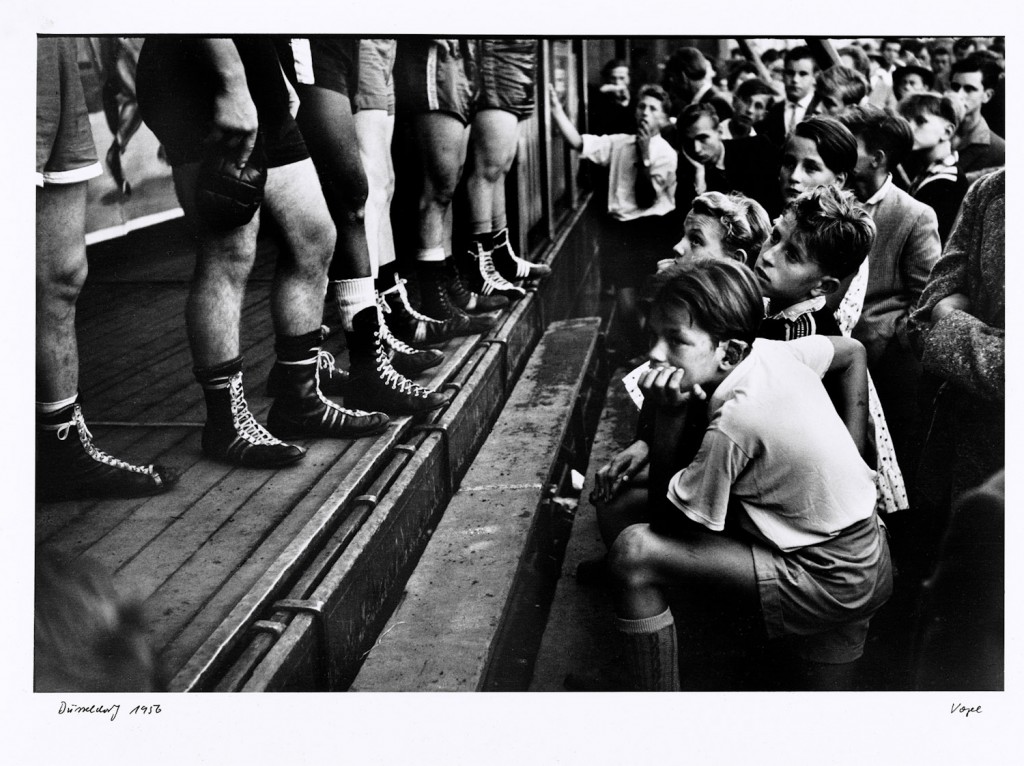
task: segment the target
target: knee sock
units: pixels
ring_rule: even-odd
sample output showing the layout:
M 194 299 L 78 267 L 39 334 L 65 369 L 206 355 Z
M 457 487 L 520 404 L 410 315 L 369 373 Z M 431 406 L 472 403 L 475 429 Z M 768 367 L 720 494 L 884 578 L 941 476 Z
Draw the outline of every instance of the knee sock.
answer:
M 334 291 L 341 316 L 344 331 L 353 331 L 353 320 L 356 314 L 366 308 L 370 308 L 375 306 L 376 297 L 373 277 L 364 277 L 362 278 L 337 280 L 330 283 Z
M 674 620 L 670 610 L 666 609 L 662 614 L 642 619 L 631 619 L 617 618 L 617 627 L 623 637 L 629 673 L 637 690 L 642 691 L 679 691 L 678 648 Z
M 277 335 L 275 339 L 275 351 L 279 362 L 285 364 L 299 364 L 316 362 L 322 341 L 322 333 L 319 328 L 307 333 L 293 336 Z
M 46 420 L 46 416 L 50 416 L 74 404 L 78 399 L 78 393 L 69 398 L 53 402 L 36 402 L 36 409 L 37 419 Z

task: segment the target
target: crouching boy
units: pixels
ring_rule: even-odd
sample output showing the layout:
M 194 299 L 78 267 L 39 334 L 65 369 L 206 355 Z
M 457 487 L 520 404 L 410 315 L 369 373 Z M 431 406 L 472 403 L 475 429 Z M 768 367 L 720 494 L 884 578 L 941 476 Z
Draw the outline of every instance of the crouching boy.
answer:
M 626 527 L 612 543 L 608 562 L 617 593 L 616 611 L 633 685 L 640 690 L 678 690 L 676 627 L 664 593 L 669 586 L 705 588 L 712 583 L 759 607 L 769 638 L 787 638 L 816 688 L 838 688 L 849 682 L 844 670 L 862 654 L 871 615 L 890 597 L 892 574 L 887 542 L 875 512 L 874 474 L 861 457 L 866 435 L 866 362 L 862 345 L 847 338 L 814 336 L 787 342 L 755 339 L 763 313 L 761 293 L 751 270 L 735 262 L 707 259 L 672 267 L 672 277 L 657 294 L 651 321 L 657 340 L 649 356 L 654 367 L 640 382 L 646 396 L 659 404 L 658 418 L 670 419 L 694 393 L 707 396 L 709 422 L 695 458 L 669 480 L 667 498 L 651 497 L 650 522 Z M 834 371 L 842 383 L 841 416 L 820 382 L 825 372 Z

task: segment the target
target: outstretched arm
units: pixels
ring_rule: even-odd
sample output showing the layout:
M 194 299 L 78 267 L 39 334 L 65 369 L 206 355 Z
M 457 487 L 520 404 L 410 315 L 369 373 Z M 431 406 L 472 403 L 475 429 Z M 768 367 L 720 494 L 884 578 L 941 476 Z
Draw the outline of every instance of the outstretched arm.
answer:
M 564 110 L 556 92 L 553 86 L 549 85 L 548 90 L 552 116 L 556 124 L 560 131 L 572 148 L 578 151 L 582 149 L 583 145 L 582 137 Z

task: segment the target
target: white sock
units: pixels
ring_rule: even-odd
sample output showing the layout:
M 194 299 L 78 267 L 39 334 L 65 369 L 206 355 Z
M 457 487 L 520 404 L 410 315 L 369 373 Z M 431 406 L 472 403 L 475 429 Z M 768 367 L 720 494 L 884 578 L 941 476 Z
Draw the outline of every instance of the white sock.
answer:
M 416 257 L 418 261 L 435 262 L 443 262 L 446 257 L 445 249 L 442 247 L 436 247 L 432 248 L 424 248 L 417 250 Z
M 51 414 L 74 403 L 78 399 L 77 394 L 69 398 L 54 402 L 36 402 L 36 413 L 42 415 Z
M 353 331 L 353 319 L 362 309 L 376 307 L 376 295 L 373 276 L 353 279 L 331 281 L 331 286 L 334 291 L 341 315 L 344 330 Z

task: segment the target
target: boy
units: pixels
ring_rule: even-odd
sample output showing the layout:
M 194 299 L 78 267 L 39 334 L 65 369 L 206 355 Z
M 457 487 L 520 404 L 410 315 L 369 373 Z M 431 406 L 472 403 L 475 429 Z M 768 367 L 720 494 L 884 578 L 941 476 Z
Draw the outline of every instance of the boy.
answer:
M 958 100 L 951 96 L 934 93 L 913 93 L 900 103 L 899 112 L 911 125 L 914 139 L 912 155 L 914 159 L 913 166 L 921 169 L 911 180 L 908 192 L 916 199 L 932 207 L 937 216 L 940 240 L 944 246 L 967 189 L 966 180 L 957 167 L 958 155 L 952 148 L 952 139 L 962 118 L 963 110 Z
M 1005 141 L 991 130 L 982 112 L 982 107 L 992 99 L 999 82 L 1001 69 L 997 64 L 984 62 L 979 56 L 971 56 L 958 61 L 952 66 L 950 89 L 960 100 L 965 111 L 953 144 L 959 154 L 959 168 L 970 183 L 986 173 L 1005 165 Z
M 778 183 L 779 171 L 778 152 L 772 143 L 761 135 L 739 139 L 722 140 L 719 131 L 719 119 L 713 108 L 707 105 L 691 105 L 682 110 L 675 125 L 680 138 L 680 165 L 675 208 L 681 212 L 689 209 L 695 196 L 708 191 L 730 192 L 737 191 L 756 200 L 774 217 L 782 207 Z
M 649 356 L 655 367 L 641 379 L 641 387 L 668 421 L 693 394 L 707 394 L 710 421 L 693 462 L 672 477 L 664 500 L 652 494 L 651 523 L 630 524 L 616 537 L 609 554 L 610 573 L 618 586 L 616 611 L 634 687 L 645 690 L 679 689 L 675 625 L 664 594 L 667 586 L 715 584 L 758 607 L 770 638 L 787 637 L 815 685 L 834 688 L 845 683 L 843 670 L 862 653 L 870 617 L 891 595 L 892 576 L 887 545 L 874 512 L 873 473 L 857 452 L 865 442 L 866 384 L 863 349 L 850 339 L 816 337 L 785 343 L 755 339 L 762 312 L 761 295 L 750 269 L 734 262 L 705 260 L 678 267 L 656 299 L 651 323 L 658 339 Z M 842 382 L 843 419 L 838 416 L 819 379 L 831 369 Z
M 866 97 L 868 90 L 867 79 L 855 69 L 845 66 L 836 65 L 820 73 L 816 79 L 815 97 L 811 110 L 814 115 L 836 116 L 848 107 L 858 104 Z
M 815 95 L 815 79 L 817 71 L 817 65 L 812 52 L 807 46 L 799 46 L 786 51 L 784 58 L 783 76 L 785 92 L 785 99 L 776 103 L 768 113 L 762 134 L 767 136 L 776 146 L 781 147 L 796 126 L 807 114 Z
M 636 113 L 638 127 L 635 135 L 581 135 L 567 115 L 554 89 L 549 90 L 553 118 L 569 145 L 581 153 L 582 158 L 609 168 L 608 212 L 613 224 L 608 229 L 611 251 L 608 273 L 616 286 L 617 307 L 623 320 L 629 345 L 643 348 L 644 339 L 637 302 L 637 293 L 647 275 L 654 272 L 658 254 L 667 250 L 672 244 L 670 215 L 675 207 L 677 155 L 660 133 L 669 123 L 670 100 L 664 89 L 655 85 L 645 85 L 638 92 Z
M 875 238 L 875 226 L 869 214 L 855 202 L 852 195 L 832 185 L 822 185 L 802 194 L 789 204 L 775 224 L 754 265 L 754 272 L 768 302 L 767 315 L 758 336 L 783 341 L 816 334 L 831 335 L 841 334 L 832 310 L 826 307 L 826 296 L 836 291 L 842 280 L 856 272 L 870 251 Z
M 773 102 L 775 95 L 775 89 L 757 77 L 745 80 L 738 85 L 734 93 L 733 104 L 734 113 L 732 117 L 722 121 L 719 126 L 719 133 L 723 139 L 752 137 L 757 135 L 757 128 L 764 119 Z

